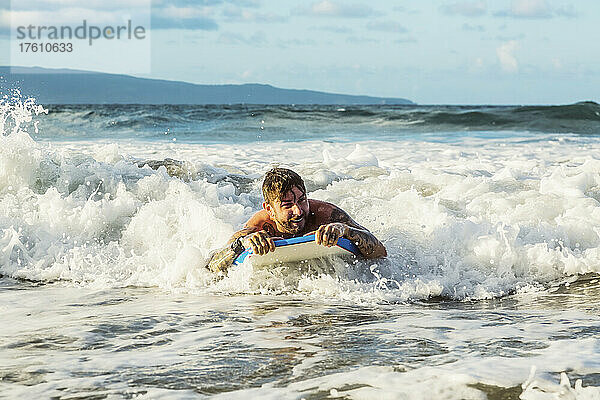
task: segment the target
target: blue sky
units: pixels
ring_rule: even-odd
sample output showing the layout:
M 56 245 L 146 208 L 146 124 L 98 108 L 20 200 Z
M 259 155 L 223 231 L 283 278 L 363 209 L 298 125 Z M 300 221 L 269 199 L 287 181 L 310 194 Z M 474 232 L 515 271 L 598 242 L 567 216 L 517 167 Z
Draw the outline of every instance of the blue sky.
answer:
M 314 1 L 231 0 L 177 1 L 155 0 L 152 4 L 151 67 L 142 76 L 210 84 L 259 82 L 285 88 L 301 88 L 344 93 L 407 98 L 422 104 L 551 104 L 589 100 L 600 101 L 600 50 L 599 39 L 600 2 L 588 0 L 577 1 L 545 0 L 367 1 L 318 0 Z M 143 6 L 144 0 L 100 1 L 44 0 L 65 7 L 86 7 L 107 12 Z M 43 12 L 40 1 L 16 0 L 22 10 Z M 5 28 L 9 10 L 0 15 L 0 30 Z

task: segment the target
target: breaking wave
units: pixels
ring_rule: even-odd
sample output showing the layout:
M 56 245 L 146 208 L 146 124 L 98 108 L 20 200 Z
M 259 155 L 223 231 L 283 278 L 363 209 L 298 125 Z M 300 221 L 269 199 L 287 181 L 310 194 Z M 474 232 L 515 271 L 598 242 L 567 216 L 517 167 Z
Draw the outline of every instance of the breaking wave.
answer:
M 521 291 L 537 290 L 570 277 L 600 271 L 600 160 L 593 157 L 598 145 L 569 143 L 553 140 L 540 143 L 489 141 L 484 145 L 478 142 L 410 144 L 398 141 L 373 140 L 358 144 L 307 141 L 302 145 L 281 141 L 266 147 L 231 144 L 200 144 L 168 147 L 158 141 L 109 144 L 82 140 L 75 146 L 33 140 L 44 135 L 43 126 L 36 121 L 46 118 L 45 110 L 33 102 L 5 98 L 0 104 L 0 210 L 0 275 L 42 282 L 61 280 L 94 287 L 155 286 L 176 290 L 234 293 L 299 293 L 348 301 L 401 301 L 432 298 L 471 299 L 491 298 Z M 318 261 L 303 269 L 284 267 L 255 270 L 248 264 L 233 269 L 220 281 L 202 267 L 211 251 L 217 248 L 261 206 L 260 177 L 273 163 L 291 166 L 305 177 L 310 196 L 338 204 L 385 242 L 390 257 L 374 262 Z M 491 111 L 429 111 L 426 117 L 440 124 L 459 123 L 463 127 L 492 120 L 491 115 L 525 119 L 539 114 L 564 121 L 597 121 L 598 104 L 586 103 L 556 108 L 544 107 L 495 108 Z M 160 106 L 169 118 L 145 120 L 156 108 L 131 106 L 138 111 L 127 118 L 146 124 L 192 118 L 210 120 L 212 113 L 231 114 L 230 108 Z M 67 114 L 70 119 L 107 121 L 114 117 L 112 110 L 126 120 L 122 106 L 93 106 L 93 111 L 77 111 L 79 106 L 49 107 L 48 118 Z M 374 111 L 358 107 L 349 118 L 390 118 L 395 111 Z M 298 111 L 281 108 L 277 113 L 292 114 Z M 312 119 L 316 111 L 306 111 L 303 118 Z M 416 113 L 402 107 L 398 113 Z

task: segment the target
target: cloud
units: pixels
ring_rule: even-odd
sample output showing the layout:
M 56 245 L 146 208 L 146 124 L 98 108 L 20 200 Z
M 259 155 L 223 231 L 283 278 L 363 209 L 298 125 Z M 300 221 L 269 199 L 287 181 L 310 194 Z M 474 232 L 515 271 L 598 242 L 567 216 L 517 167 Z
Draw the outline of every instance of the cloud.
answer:
M 392 10 L 398 12 L 408 14 L 419 14 L 420 12 L 419 10 L 411 9 L 409 9 L 403 6 L 397 6 L 392 8 Z
M 406 44 L 415 43 L 419 42 L 415 38 L 411 36 L 412 37 L 408 37 L 394 40 L 394 43 L 399 44 Z
M 268 43 L 266 35 L 263 31 L 258 31 L 248 37 L 238 33 L 230 32 L 224 32 L 219 35 L 217 42 L 221 44 L 232 45 L 248 45 L 258 47 L 262 46 Z
M 185 19 L 204 18 L 209 17 L 213 15 L 213 9 L 208 7 L 187 7 L 170 6 L 159 9 L 155 14 L 159 14 L 164 17 L 169 18 Z
M 173 29 L 196 30 L 218 30 L 218 25 L 212 17 L 213 9 L 206 7 L 185 7 L 169 6 L 158 10 L 154 10 L 152 14 L 151 23 L 152 29 Z
M 268 40 L 266 34 L 262 31 L 258 31 L 256 32 L 250 36 L 250 44 L 257 45 L 262 45 L 267 44 Z
M 311 29 L 316 29 L 318 30 L 336 33 L 345 34 L 353 33 L 355 31 L 352 29 L 347 27 L 337 26 L 317 26 L 319 27 L 314 27 Z
M 518 46 L 518 41 L 512 40 L 502 44 L 496 49 L 496 53 L 499 61 L 503 70 L 507 72 L 513 73 L 518 71 L 518 63 L 513 53 Z
M 12 1 L 9 8 L 14 11 L 35 11 L 37 12 L 51 10 L 77 9 L 93 11 L 96 10 L 112 11 L 125 9 L 133 11 L 140 10 L 150 10 L 152 4 L 151 0 L 88 0 L 85 2 L 78 0 L 21 0 L 17 1 Z
M 487 6 L 485 1 L 464 0 L 462 1 L 457 1 L 443 5 L 441 7 L 441 11 L 446 14 L 451 15 L 460 15 L 470 17 L 483 16 L 487 11 Z
M 400 24 L 394 21 L 386 21 L 376 21 L 378 22 L 372 21 L 367 24 L 367 28 L 372 31 L 394 32 L 397 33 L 405 33 L 409 31 Z
M 12 2 L 5 0 L 0 0 L 0 9 L 10 9 L 14 11 L 34 11 L 55 10 L 72 8 L 92 10 L 104 10 L 108 11 L 123 10 L 128 10 L 132 11 L 136 10 L 145 9 L 161 10 L 169 7 L 202 9 L 203 8 L 214 8 L 226 5 L 230 5 L 240 8 L 256 8 L 260 7 L 260 0 L 87 0 L 84 2 L 80 0 L 13 0 Z
M 11 26 L 11 19 L 10 14 L 8 11 L 4 10 L 0 10 L 0 29 L 4 29 L 9 30 Z
M 462 28 L 464 31 L 483 32 L 485 31 L 485 27 L 482 25 L 473 25 L 466 23 L 465 22 L 462 26 Z
M 289 40 L 279 41 L 279 47 L 286 48 L 290 47 L 309 46 L 313 46 L 317 45 L 317 41 L 310 39 L 293 39 Z
M 260 7 L 260 2 L 252 0 L 177 0 L 172 1 L 162 0 L 162 3 L 154 0 L 154 6 L 152 16 L 152 29 L 176 29 L 199 30 L 218 30 L 219 26 L 217 22 L 216 16 L 219 12 L 227 21 L 261 23 L 266 23 L 285 22 L 287 17 L 282 16 L 271 13 L 262 13 L 248 8 Z M 160 5 L 165 2 L 165 6 Z
M 486 72 L 491 72 L 487 66 L 484 58 L 480 57 L 476 57 L 470 59 L 464 63 L 461 69 L 463 69 L 469 73 L 480 74 Z
M 248 40 L 242 35 L 238 33 L 230 32 L 222 32 L 219 36 L 216 43 L 228 45 L 232 45 L 247 44 Z
M 93 10 L 138 9 L 143 8 L 150 9 L 148 8 L 162 9 L 170 6 L 181 8 L 189 7 L 196 8 L 200 8 L 220 6 L 226 4 L 232 4 L 237 7 L 246 8 L 256 8 L 260 7 L 260 1 L 256 0 L 87 0 L 84 2 L 80 0 L 13 0 L 9 7 L 13 10 L 25 11 L 23 10 L 35 11 L 52 10 L 68 8 L 83 8 Z
M 222 11 L 222 15 L 229 21 L 234 22 L 241 22 L 264 23 L 280 23 L 285 22 L 289 19 L 288 17 L 272 13 L 262 13 L 245 9 L 238 7 L 228 6 Z
M 358 36 L 350 36 L 346 38 L 346 42 L 352 44 L 367 44 L 371 43 L 373 44 L 377 44 L 380 42 L 379 41 L 375 39 L 362 37 Z
M 214 19 L 202 17 L 198 18 L 181 19 L 173 18 L 169 18 L 161 16 L 152 16 L 151 23 L 152 29 L 171 29 L 194 30 L 218 30 L 218 25 Z
M 558 58 L 554 58 L 550 61 L 552 61 L 552 64 L 555 70 L 561 70 L 563 66 L 561 60 Z
M 151 0 L 154 6 L 166 6 L 170 5 L 179 6 L 209 7 L 216 6 L 224 4 L 233 4 L 238 7 L 255 8 L 260 7 L 260 0 Z M 134 1 L 145 1 L 143 0 L 131 0 Z M 99 0 L 93 0 L 96 1 L 101 1 Z M 81 0 L 74 0 L 79 1 Z
M 286 18 L 269 13 L 260 13 L 250 9 L 260 7 L 260 2 L 256 0 L 88 0 L 84 3 L 80 0 L 21 0 L 12 2 L 11 11 L 6 11 L 20 19 L 27 19 L 29 23 L 64 25 L 79 23 L 84 19 L 94 23 L 112 23 L 121 22 L 125 16 L 132 16 L 136 19 L 151 22 L 152 29 L 217 30 L 219 26 L 215 17 L 221 9 L 226 7 L 237 9 L 241 21 L 262 22 L 281 22 Z M 71 17 L 76 14 L 76 19 Z
M 115 0 L 109 0 L 105 3 L 113 4 L 114 8 L 108 9 L 94 1 L 82 7 L 70 7 L 71 0 L 64 0 L 67 7 L 56 7 L 50 11 L 43 8 L 52 2 L 48 0 L 40 0 L 42 9 L 29 10 L 30 4 L 25 0 L 20 4 L 20 10 L 0 11 L 0 27 L 8 20 L 8 27 L 12 18 L 13 24 L 26 26 L 31 24 L 41 26 L 55 25 L 60 26 L 72 26 L 81 24 L 84 19 L 90 24 L 96 24 L 117 25 L 128 19 L 143 25 L 150 23 L 153 29 L 217 30 L 218 26 L 216 22 L 212 17 L 213 11 L 210 7 L 179 7 L 171 5 L 163 8 L 151 10 L 147 7 L 142 7 L 142 0 L 123 0 L 118 7 Z M 87 6 L 97 6 L 97 9 L 92 9 Z M 137 8 L 128 8 L 128 7 L 140 6 Z
M 497 16 L 530 19 L 538 19 L 551 18 L 554 14 L 554 12 L 545 0 L 513 0 L 509 9 L 499 11 L 493 14 Z
M 523 33 L 519 33 L 521 34 L 509 35 L 498 35 L 493 39 L 497 41 L 502 41 L 506 42 L 511 41 L 516 41 L 525 39 L 526 35 Z
M 371 7 L 361 4 L 356 3 L 338 2 L 330 0 L 321 0 L 323 1 L 316 2 L 307 7 L 296 8 L 295 13 L 301 15 L 305 15 L 321 17 L 359 18 L 363 18 L 375 15 L 377 14 Z
M 9 26 L 11 22 L 16 26 L 21 25 L 26 26 L 30 25 L 43 26 L 53 25 L 57 26 L 68 25 L 68 26 L 81 25 L 84 19 L 90 24 L 96 24 L 115 25 L 123 23 L 123 15 L 120 10 L 112 11 L 105 11 L 99 10 L 92 12 L 86 9 L 69 8 L 50 11 L 9 11 L 3 12 L 2 25 L 7 17 Z M 143 17 L 147 18 L 148 14 L 140 15 L 143 23 Z M 132 20 L 137 21 L 134 14 Z
M 555 15 L 568 18 L 573 18 L 578 17 L 579 14 L 572 5 L 568 5 L 568 6 L 561 8 L 555 10 Z

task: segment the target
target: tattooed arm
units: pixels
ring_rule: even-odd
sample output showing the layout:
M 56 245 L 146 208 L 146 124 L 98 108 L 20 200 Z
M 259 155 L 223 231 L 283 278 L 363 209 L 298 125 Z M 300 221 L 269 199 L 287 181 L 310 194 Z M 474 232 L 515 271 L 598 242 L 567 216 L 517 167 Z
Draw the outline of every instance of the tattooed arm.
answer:
M 242 250 L 240 245 L 247 249 L 250 247 L 255 254 L 265 254 L 275 249 L 274 241 L 276 234 L 276 230 L 271 222 L 266 219 L 265 213 L 261 211 L 255 214 L 246 224 L 244 228 L 233 235 L 222 249 L 218 250 L 212 254 L 206 267 L 213 272 L 225 272 L 233 263 Z M 237 239 L 238 243 L 234 243 Z
M 383 244 L 368 230 L 357 223 L 345 212 L 338 207 L 334 205 L 327 224 L 319 227 L 315 234 L 317 243 L 330 247 L 336 244 L 339 237 L 344 237 L 355 243 L 364 257 L 370 259 L 385 257 L 387 256 L 387 252 Z
M 235 233 L 234 234 L 223 248 L 214 252 L 210 257 L 208 264 L 206 266 L 209 270 L 216 273 L 221 272 L 226 272 L 227 270 L 233 263 L 239 254 L 231 246 L 236 239 L 244 237 L 257 231 L 255 227 L 247 227 Z

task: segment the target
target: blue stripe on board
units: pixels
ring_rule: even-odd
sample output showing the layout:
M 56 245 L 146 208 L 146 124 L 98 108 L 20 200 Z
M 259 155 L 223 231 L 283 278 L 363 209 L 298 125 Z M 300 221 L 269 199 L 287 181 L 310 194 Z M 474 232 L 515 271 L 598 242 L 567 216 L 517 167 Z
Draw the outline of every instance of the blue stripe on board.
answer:
M 304 243 L 311 242 L 315 241 L 315 235 L 311 233 L 311 235 L 296 237 L 288 239 L 275 240 L 274 243 L 276 247 L 281 247 L 291 245 Z M 360 251 L 356 245 L 348 239 L 344 238 L 339 238 L 336 245 L 356 255 L 361 255 Z M 252 253 L 252 249 L 247 249 L 236 258 L 234 265 L 240 264 Z

